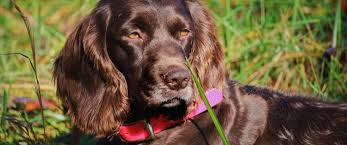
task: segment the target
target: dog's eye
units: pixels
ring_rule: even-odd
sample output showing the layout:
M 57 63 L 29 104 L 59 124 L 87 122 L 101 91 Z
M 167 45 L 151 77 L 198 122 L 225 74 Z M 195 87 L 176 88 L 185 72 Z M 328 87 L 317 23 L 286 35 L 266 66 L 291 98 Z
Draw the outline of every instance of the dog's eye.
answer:
M 140 34 L 137 32 L 133 32 L 129 34 L 128 37 L 128 38 L 133 39 L 139 39 L 140 38 Z
M 190 31 L 188 29 L 184 29 L 182 30 L 181 30 L 179 34 L 181 36 L 179 37 L 184 37 L 189 35 Z

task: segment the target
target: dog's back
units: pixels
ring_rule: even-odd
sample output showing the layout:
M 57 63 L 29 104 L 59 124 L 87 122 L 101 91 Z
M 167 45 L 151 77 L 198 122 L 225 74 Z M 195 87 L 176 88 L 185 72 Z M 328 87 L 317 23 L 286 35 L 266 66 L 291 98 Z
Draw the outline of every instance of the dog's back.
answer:
M 262 136 L 256 141 L 256 144 L 265 145 L 278 145 L 282 144 L 305 145 L 342 145 L 347 144 L 347 104 L 338 104 L 322 101 L 308 97 L 292 96 L 262 88 L 251 86 L 245 86 L 243 89 L 246 93 L 261 97 L 268 103 L 268 113 L 267 124 Z

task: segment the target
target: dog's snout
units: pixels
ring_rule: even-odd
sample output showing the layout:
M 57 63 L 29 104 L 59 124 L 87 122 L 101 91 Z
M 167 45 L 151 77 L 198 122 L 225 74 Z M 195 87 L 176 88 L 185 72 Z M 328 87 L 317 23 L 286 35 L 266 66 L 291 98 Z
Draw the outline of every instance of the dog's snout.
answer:
M 164 76 L 164 78 L 163 78 L 166 84 L 170 89 L 177 90 L 185 88 L 188 84 L 190 80 L 190 74 L 188 70 L 186 69 L 181 68 L 179 69 L 172 69 L 167 72 Z

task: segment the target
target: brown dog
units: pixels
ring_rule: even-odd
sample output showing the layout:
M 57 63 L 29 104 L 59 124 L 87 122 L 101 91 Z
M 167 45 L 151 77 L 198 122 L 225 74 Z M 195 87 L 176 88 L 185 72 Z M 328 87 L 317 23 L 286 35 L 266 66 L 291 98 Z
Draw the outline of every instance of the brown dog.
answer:
M 126 122 L 131 122 L 165 114 L 171 121 L 183 118 L 199 100 L 197 90 L 184 63 L 186 57 L 190 60 L 194 69 L 200 77 L 204 89 L 217 88 L 224 93 L 224 101 L 213 108 L 216 113 L 231 144 L 240 145 L 260 144 L 265 145 L 298 145 L 302 144 L 313 145 L 338 145 L 347 144 L 347 105 L 329 103 L 301 97 L 288 95 L 262 88 L 242 85 L 227 79 L 223 62 L 223 52 L 216 38 L 216 31 L 211 16 L 198 0 L 101 0 L 91 14 L 84 18 L 68 38 L 66 44 L 54 63 L 54 75 L 57 85 L 57 94 L 62 100 L 72 118 L 74 124 L 84 133 L 95 134 L 98 138 L 109 137 L 105 140 L 100 139 L 99 144 L 128 144 L 120 140 L 117 134 L 121 126 Z M 173 126 L 159 133 L 155 134 L 155 138 L 150 140 L 141 140 L 135 144 L 185 144 L 194 145 L 207 144 L 214 145 L 222 144 L 208 113 L 203 113 L 189 120 Z

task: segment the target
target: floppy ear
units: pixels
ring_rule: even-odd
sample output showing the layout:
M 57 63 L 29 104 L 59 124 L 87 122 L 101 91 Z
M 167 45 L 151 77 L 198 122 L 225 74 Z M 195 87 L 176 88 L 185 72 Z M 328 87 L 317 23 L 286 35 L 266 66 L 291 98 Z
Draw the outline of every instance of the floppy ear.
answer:
M 127 85 L 124 77 L 121 73 L 115 66 L 110 59 L 107 50 L 106 35 L 111 15 L 111 9 L 107 6 L 99 6 L 77 26 L 73 32 L 69 36 L 64 47 L 55 61 L 54 66 L 53 75 L 55 79 L 57 87 L 57 94 L 62 100 L 64 105 L 68 110 L 68 114 L 72 116 L 72 120 L 75 125 L 85 133 L 95 134 L 100 137 L 113 134 L 125 120 L 129 109 Z
M 201 80 L 202 86 L 206 89 L 213 88 L 217 88 L 222 90 L 225 82 L 225 72 L 223 60 L 223 51 L 217 39 L 216 28 L 210 15 L 207 9 L 197 0 L 187 0 L 186 4 L 190 12 L 194 25 L 194 30 L 195 36 L 189 59 L 190 59 L 195 70 Z

